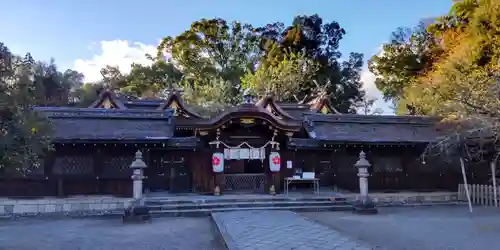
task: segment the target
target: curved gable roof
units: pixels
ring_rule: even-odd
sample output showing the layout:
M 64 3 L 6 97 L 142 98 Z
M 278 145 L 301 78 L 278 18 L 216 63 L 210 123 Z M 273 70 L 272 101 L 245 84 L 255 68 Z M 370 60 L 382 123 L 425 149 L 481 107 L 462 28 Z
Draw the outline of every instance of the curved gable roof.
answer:
M 270 95 L 267 95 L 256 103 L 256 106 L 266 109 L 272 114 L 278 117 L 292 120 L 296 120 L 296 117 L 293 116 L 280 107 L 275 101 L 273 95 L 269 94 Z
M 211 129 L 216 128 L 228 122 L 232 119 L 239 118 L 243 119 L 248 118 L 253 118 L 262 119 L 268 122 L 273 126 L 279 129 L 287 131 L 300 131 L 301 127 L 301 123 L 297 121 L 287 121 L 279 119 L 268 111 L 268 110 L 254 104 L 243 104 L 236 107 L 231 108 L 223 112 L 219 115 L 213 118 L 208 120 L 200 121 L 197 125 L 198 128 L 203 129 Z
M 163 110 L 167 108 L 170 108 L 174 110 L 174 115 L 178 114 L 182 114 L 183 116 L 187 118 L 202 119 L 206 119 L 206 118 L 194 111 L 187 107 L 183 100 L 178 91 L 171 91 L 168 96 L 166 100 L 159 106 L 158 106 L 157 110 Z
M 117 96 L 114 91 L 107 89 L 105 89 L 99 93 L 98 98 L 88 107 L 91 108 L 96 108 L 115 109 L 127 109 L 127 108 L 121 100 Z

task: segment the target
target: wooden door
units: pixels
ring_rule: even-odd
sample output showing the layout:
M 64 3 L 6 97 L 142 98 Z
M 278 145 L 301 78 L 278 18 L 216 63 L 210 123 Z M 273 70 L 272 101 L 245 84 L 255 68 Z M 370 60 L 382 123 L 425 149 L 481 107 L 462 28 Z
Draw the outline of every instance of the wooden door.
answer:
M 165 155 L 165 151 L 151 151 L 150 157 L 148 163 L 148 168 L 145 169 L 145 173 L 148 178 L 144 180 L 145 188 L 149 191 L 153 192 L 164 191 L 168 191 L 170 188 L 170 160 L 168 155 Z
M 181 193 L 188 192 L 192 191 L 191 184 L 191 172 L 187 163 L 185 156 L 179 152 L 180 153 L 175 153 L 171 154 L 170 167 L 170 187 L 172 192 Z

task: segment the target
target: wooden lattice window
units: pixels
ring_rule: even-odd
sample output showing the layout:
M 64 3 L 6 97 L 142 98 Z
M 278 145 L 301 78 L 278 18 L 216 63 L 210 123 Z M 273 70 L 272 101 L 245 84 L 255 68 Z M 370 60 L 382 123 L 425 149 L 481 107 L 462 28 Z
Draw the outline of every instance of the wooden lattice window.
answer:
M 94 162 L 92 156 L 63 156 L 61 157 L 56 157 L 54 164 L 53 173 L 57 175 L 92 175 L 94 171 Z
M 399 157 L 395 156 L 374 156 L 373 159 L 373 171 L 376 172 L 402 172 L 403 170 L 401 163 L 401 159 Z
M 130 176 L 131 174 L 130 164 L 133 162 L 134 158 L 133 156 L 113 156 L 111 157 L 106 157 L 103 162 L 103 171 L 102 176 L 109 177 L 119 177 Z

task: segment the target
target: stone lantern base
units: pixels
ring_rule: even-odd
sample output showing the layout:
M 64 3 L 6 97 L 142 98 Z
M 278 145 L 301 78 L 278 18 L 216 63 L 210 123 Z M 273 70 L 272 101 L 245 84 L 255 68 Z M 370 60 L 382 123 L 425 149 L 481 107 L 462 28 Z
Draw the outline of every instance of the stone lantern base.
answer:
M 145 222 L 150 221 L 151 217 L 150 212 L 150 208 L 144 205 L 143 205 L 139 202 L 135 202 L 127 208 L 125 210 L 122 219 L 124 223 L 143 222 Z
M 361 196 L 363 197 L 358 197 L 356 201 L 354 201 L 352 205 L 353 213 L 360 214 L 377 214 L 378 212 L 375 202 L 368 196 Z

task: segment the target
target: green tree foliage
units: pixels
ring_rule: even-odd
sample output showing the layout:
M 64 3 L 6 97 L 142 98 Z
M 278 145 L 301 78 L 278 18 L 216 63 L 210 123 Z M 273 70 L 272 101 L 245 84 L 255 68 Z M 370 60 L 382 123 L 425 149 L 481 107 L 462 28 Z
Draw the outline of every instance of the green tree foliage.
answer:
M 60 73 L 53 59 L 48 63 L 35 61 L 29 53 L 22 57 L 12 54 L 4 44 L 0 42 L 0 164 L 0 168 L 8 168 L 25 174 L 40 165 L 41 156 L 51 149 L 50 138 L 51 129 L 48 121 L 32 110 L 34 106 L 65 106 L 78 99 L 78 94 L 83 84 L 83 74 L 69 69 Z
M 340 112 L 356 112 L 355 104 L 362 101 L 365 93 L 361 90 L 362 84 L 360 80 L 360 74 L 363 63 L 363 55 L 358 53 L 351 53 L 347 61 L 342 62 L 338 59 L 342 56 L 339 50 L 340 41 L 346 33 L 344 29 L 336 22 L 324 23 L 321 17 L 317 15 L 310 16 L 296 16 L 290 26 L 286 26 L 282 23 L 273 23 L 256 30 L 261 34 L 260 48 L 265 53 L 264 62 L 273 65 L 280 64 L 287 53 L 303 53 L 305 57 L 315 62 L 319 66 L 313 79 L 321 86 L 325 87 L 330 95 L 332 103 Z M 317 88 L 315 82 L 308 82 L 301 85 L 297 92 L 296 96 L 314 95 Z
M 448 14 L 439 18 L 433 23 L 426 26 L 422 26 L 406 35 L 407 39 L 393 39 L 390 43 L 385 44 L 382 54 L 374 56 L 370 63 L 370 69 L 377 77 L 377 85 L 382 91 L 386 99 L 392 99 L 398 103 L 398 111 L 402 114 L 407 106 L 412 109 L 418 114 L 434 114 L 453 119 L 469 119 L 473 117 L 490 120 L 498 114 L 498 67 L 500 47 L 498 32 L 500 25 L 498 17 L 500 13 L 500 2 L 492 0 L 466 0 L 455 3 Z
M 257 92 L 282 90 L 289 93 L 273 93 L 284 100 L 295 101 L 294 97 L 311 96 L 316 94 L 318 84 L 330 93 L 332 103 L 342 112 L 355 112 L 356 103 L 361 102 L 365 94 L 361 89 L 360 73 L 363 59 L 361 54 L 352 53 L 345 62 L 340 62 L 339 43 L 345 33 L 337 22 L 326 23 L 317 15 L 311 16 L 297 16 L 289 27 L 281 23 L 272 23 L 263 27 L 255 28 L 248 24 L 242 24 L 236 21 L 230 24 L 222 19 L 204 19 L 194 22 L 189 29 L 175 37 L 165 37 L 158 48 L 158 59 L 165 59 L 165 55 L 169 55 L 169 59 L 183 75 L 183 80 L 179 85 L 192 91 L 205 91 L 209 88 L 220 87 L 219 83 L 223 82 L 228 91 L 220 92 L 227 96 L 221 99 L 232 105 L 237 104 L 239 97 L 246 86 L 255 86 L 261 89 Z M 256 83 L 263 80 L 276 79 L 281 77 L 280 86 L 291 86 L 295 84 L 294 93 L 277 86 L 271 87 L 272 83 Z M 314 70 L 296 68 L 301 64 L 306 64 L 315 64 Z M 291 59 L 295 56 L 301 56 L 301 60 Z M 286 80 L 299 82 L 285 84 Z M 277 79 L 271 81 L 277 84 Z
M 314 80 L 318 67 L 316 63 L 310 59 L 306 57 L 301 53 L 296 54 L 290 53 L 284 56 L 279 62 L 270 64 L 271 63 L 264 63 L 259 66 L 255 72 L 248 72 L 242 79 L 242 84 L 243 88 L 253 88 L 258 96 L 264 96 L 269 93 L 273 93 L 276 99 L 276 100 L 284 102 L 298 102 L 307 97 L 305 96 L 299 96 L 300 92 L 296 91 L 301 88 L 301 86 L 310 84 Z
M 102 82 L 99 82 L 95 83 L 86 83 L 81 86 L 82 87 L 77 88 L 72 92 L 71 97 L 71 102 L 77 106 L 82 107 L 87 107 L 96 100 L 101 90 L 102 91 L 106 87 Z
M 383 44 L 381 53 L 372 57 L 368 64 L 369 70 L 377 76 L 375 83 L 377 87 L 382 93 L 385 99 L 396 101 L 403 97 L 405 88 L 417 77 L 424 74 L 426 69 L 432 67 L 433 60 L 442 52 L 436 45 L 436 41 L 427 31 L 424 23 L 420 23 L 415 29 L 403 28 L 398 28 L 391 36 L 390 43 Z
M 164 59 L 164 55 L 167 54 L 171 56 L 171 60 L 182 73 L 185 77 L 181 85 L 186 85 L 193 90 L 204 89 L 215 82 L 221 81 L 232 84 L 232 90 L 227 93 L 233 97 L 240 93 L 240 79 L 247 71 L 252 70 L 259 58 L 258 42 L 258 38 L 251 25 L 236 22 L 228 23 L 222 19 L 202 19 L 193 23 L 189 29 L 175 37 L 166 36 L 158 47 L 158 59 Z M 228 97 L 224 100 L 230 100 L 234 98 Z
M 182 78 L 182 74 L 174 65 L 163 60 L 156 60 L 150 65 L 133 64 L 130 73 L 125 77 L 123 87 L 122 85 L 121 91 L 131 94 L 135 96 L 143 97 L 162 96 L 165 89 L 171 88 L 174 83 L 178 83 Z
M 41 69 L 29 54 L 23 57 L 14 56 L 4 44 L 0 42 L 0 115 L 2 118 L 0 121 L 0 168 L 8 168 L 8 171 L 17 171 L 24 173 L 40 165 L 40 158 L 50 147 L 50 141 L 49 136 L 50 130 L 45 120 L 41 118 L 32 110 L 32 106 L 38 102 L 46 100 L 39 98 L 48 92 L 41 84 L 46 82 L 38 80 L 44 77 L 36 74 Z M 53 89 L 59 89 L 59 85 Z

